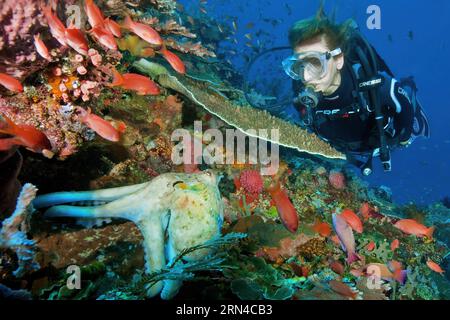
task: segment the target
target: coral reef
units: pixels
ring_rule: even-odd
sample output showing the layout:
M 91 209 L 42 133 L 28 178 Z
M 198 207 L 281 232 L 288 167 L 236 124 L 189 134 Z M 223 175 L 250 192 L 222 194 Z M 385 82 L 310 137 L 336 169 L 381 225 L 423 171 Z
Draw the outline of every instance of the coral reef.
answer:
M 11 75 L 17 78 L 22 79 L 46 66 L 48 62 L 42 59 L 39 59 L 33 44 L 33 35 L 43 30 L 46 23 L 40 9 L 44 1 L 26 0 L 20 0 L 16 1 L 10 0 L 2 1 L 0 11 L 0 71 Z
M 174 52 L 186 69 L 186 74 L 175 73 L 159 45 L 152 44 L 123 27 L 121 37 L 113 38 L 119 49 L 110 48 L 87 32 L 91 27 L 85 11 L 81 9 L 80 30 L 88 45 L 87 55 L 60 46 L 49 30 L 47 21 L 38 9 L 42 1 L 6 1 L 0 10 L 0 71 L 19 77 L 24 86 L 24 93 L 12 93 L 1 87 L 0 113 L 18 124 L 29 125 L 43 132 L 49 139 L 54 157 L 50 160 L 30 151 L 14 148 L 0 153 L 0 219 L 4 219 L 0 233 L 0 296 L 15 299 L 145 299 L 159 294 L 163 299 L 313 299 L 364 300 L 450 299 L 449 209 L 445 200 L 427 207 L 395 204 L 389 187 L 370 185 L 343 165 L 343 155 L 315 136 L 297 126 L 248 105 L 240 86 L 243 77 L 226 60 L 228 54 L 216 54 L 219 42 L 234 34 L 233 28 L 220 25 L 205 13 L 199 18 L 188 15 L 175 0 L 94 1 L 105 16 L 121 25 L 126 16 L 153 28 L 161 35 L 165 47 Z M 170 137 L 175 129 L 183 128 L 198 141 L 193 121 L 201 121 L 205 129 L 215 129 L 223 133 L 232 126 L 249 135 L 281 144 L 279 170 L 271 175 L 260 175 L 261 165 L 234 160 L 226 164 L 175 164 L 171 158 L 174 144 Z M 351 218 L 363 225 L 362 232 L 354 232 L 354 241 L 359 260 L 348 263 L 332 223 L 332 216 L 353 211 Z M 122 85 L 111 87 L 115 70 L 121 75 L 136 72 L 149 76 L 158 86 L 158 95 L 140 95 Z M 393 225 L 401 219 L 410 219 L 436 229 L 433 238 L 404 233 Z M 278 184 L 293 219 L 299 222 L 297 230 L 287 229 L 281 206 L 271 187 Z M 68 290 L 66 268 L 74 264 L 82 268 L 82 290 Z M 82 2 L 71 0 L 52 4 L 52 12 L 63 21 L 68 17 L 67 6 Z M 50 51 L 51 63 L 37 54 L 32 37 L 38 33 Z M 375 287 L 367 285 L 373 280 L 367 266 L 378 266 L 384 273 Z M 82 121 L 80 111 L 89 109 L 98 121 L 97 126 Z M 32 214 L 30 204 L 36 193 L 36 188 L 27 183 L 20 194 L 20 180 L 38 186 L 41 193 L 33 202 L 36 211 Z M 116 133 L 114 142 L 104 139 L 100 128 Z M 254 93 L 253 98 L 261 105 L 272 98 Z M 261 133 L 267 129 L 279 129 L 279 139 Z M 226 147 L 217 151 L 228 158 Z M 407 274 L 405 283 L 395 276 Z M 211 143 L 201 140 L 203 148 Z

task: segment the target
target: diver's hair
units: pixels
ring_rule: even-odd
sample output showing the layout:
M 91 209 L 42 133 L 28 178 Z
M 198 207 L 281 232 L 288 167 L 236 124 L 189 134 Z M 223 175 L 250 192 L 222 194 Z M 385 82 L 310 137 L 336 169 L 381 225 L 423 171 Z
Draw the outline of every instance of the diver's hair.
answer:
M 340 24 L 335 23 L 333 18 L 328 18 L 324 12 L 323 5 L 321 5 L 316 15 L 311 18 L 306 19 L 295 22 L 293 26 L 290 28 L 288 37 L 291 47 L 294 48 L 301 44 L 303 44 L 314 41 L 322 36 L 323 36 L 326 43 L 330 50 L 333 50 L 340 47 L 345 54 L 348 48 L 348 41 L 354 29 L 353 25 L 354 23 L 352 19 L 348 19 L 344 23 Z

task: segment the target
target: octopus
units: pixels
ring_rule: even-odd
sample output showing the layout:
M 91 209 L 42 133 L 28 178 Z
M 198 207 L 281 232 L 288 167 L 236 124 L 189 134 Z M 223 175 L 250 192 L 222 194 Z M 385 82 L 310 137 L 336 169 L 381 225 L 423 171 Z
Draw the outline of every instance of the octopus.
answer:
M 87 219 L 100 219 L 117 218 L 126 219 L 134 222 L 142 234 L 145 257 L 145 272 L 149 274 L 158 271 L 171 264 L 182 251 L 194 246 L 200 245 L 221 235 L 221 229 L 223 221 L 223 204 L 218 187 L 220 177 L 209 169 L 199 173 L 190 174 L 173 172 L 162 174 L 145 183 L 122 187 L 89 191 L 67 192 L 57 192 L 39 196 L 32 202 L 35 209 L 51 207 L 45 211 L 45 217 L 69 217 Z M 177 294 L 182 285 L 182 280 L 162 280 L 145 289 L 148 297 L 153 297 L 159 294 L 162 299 L 171 299 Z M 210 249 L 200 249 L 183 256 L 184 261 L 195 261 L 203 258 L 210 253 Z M 78 206 L 77 202 L 81 203 L 91 201 L 102 204 L 90 206 Z M 63 205 L 73 203 L 76 205 Z

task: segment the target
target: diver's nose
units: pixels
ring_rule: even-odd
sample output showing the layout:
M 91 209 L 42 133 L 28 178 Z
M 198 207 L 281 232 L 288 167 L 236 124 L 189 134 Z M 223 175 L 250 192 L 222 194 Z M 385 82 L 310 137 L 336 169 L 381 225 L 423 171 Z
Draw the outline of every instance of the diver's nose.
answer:
M 303 73 L 303 77 L 304 81 L 302 81 L 306 84 L 311 84 L 311 81 L 313 81 L 313 77 L 312 77 L 311 73 L 306 70 L 304 70 Z

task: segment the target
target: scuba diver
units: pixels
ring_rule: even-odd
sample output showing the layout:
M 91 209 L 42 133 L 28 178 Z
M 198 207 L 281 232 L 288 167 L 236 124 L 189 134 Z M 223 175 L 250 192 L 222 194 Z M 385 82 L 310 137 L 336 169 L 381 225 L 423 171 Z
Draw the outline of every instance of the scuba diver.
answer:
M 348 161 L 360 168 L 364 176 L 372 173 L 372 158 L 379 156 L 385 171 L 391 171 L 391 151 L 397 148 L 407 147 L 419 136 L 428 138 L 430 134 L 427 118 L 416 96 L 417 89 L 411 76 L 398 81 L 375 50 L 359 32 L 352 19 L 340 24 L 335 24 L 321 11 L 313 18 L 297 21 L 289 31 L 289 42 L 294 54 L 283 60 L 282 65 L 287 75 L 293 79 L 294 105 L 300 116 L 300 125 L 321 138 L 346 155 Z

